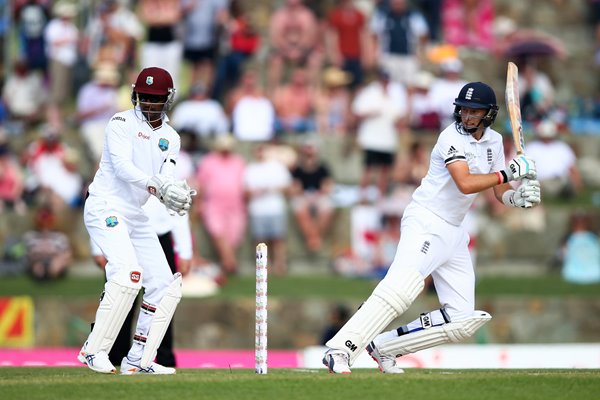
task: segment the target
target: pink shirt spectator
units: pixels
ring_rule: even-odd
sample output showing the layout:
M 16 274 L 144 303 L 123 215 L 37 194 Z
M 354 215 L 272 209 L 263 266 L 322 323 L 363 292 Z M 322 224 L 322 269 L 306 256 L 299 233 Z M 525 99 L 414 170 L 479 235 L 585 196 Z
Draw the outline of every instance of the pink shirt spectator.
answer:
M 201 161 L 197 171 L 196 178 L 201 191 L 201 214 L 207 229 L 212 234 L 217 234 L 227 237 L 230 242 L 237 245 L 241 242 L 245 228 L 246 214 L 244 199 L 244 178 L 245 162 L 241 157 L 230 152 L 212 152 Z
M 466 47 L 484 50 L 491 50 L 494 45 L 494 38 L 493 25 L 495 16 L 494 7 L 492 0 L 444 0 L 442 11 L 442 22 L 445 41 L 450 44 L 460 47 Z

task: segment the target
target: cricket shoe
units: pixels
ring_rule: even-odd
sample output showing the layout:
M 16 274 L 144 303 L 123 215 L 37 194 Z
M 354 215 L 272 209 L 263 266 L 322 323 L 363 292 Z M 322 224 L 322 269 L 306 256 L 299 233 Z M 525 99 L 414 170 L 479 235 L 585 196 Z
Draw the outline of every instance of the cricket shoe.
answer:
M 392 356 L 385 355 L 380 353 L 373 342 L 371 342 L 366 349 L 368 353 L 377 363 L 379 368 L 382 373 L 387 373 L 400 374 L 405 371 L 396 365 L 396 358 Z
M 149 374 L 164 375 L 176 374 L 176 368 L 166 367 L 161 365 L 154 362 L 147 368 L 142 368 L 139 364 L 140 361 L 134 362 L 130 361 L 127 357 L 124 357 L 121 364 L 120 371 L 121 375 Z
M 337 350 L 327 350 L 322 360 L 323 364 L 327 367 L 330 373 L 343 374 L 350 374 L 351 372 L 349 365 L 349 355 L 343 351 Z
M 77 357 L 79 361 L 83 364 L 88 366 L 92 370 L 99 373 L 112 374 L 116 374 L 116 368 L 112 364 L 109 359 L 108 354 L 104 351 L 99 351 L 98 353 L 94 354 L 87 353 L 85 350 L 85 344 L 80 351 Z

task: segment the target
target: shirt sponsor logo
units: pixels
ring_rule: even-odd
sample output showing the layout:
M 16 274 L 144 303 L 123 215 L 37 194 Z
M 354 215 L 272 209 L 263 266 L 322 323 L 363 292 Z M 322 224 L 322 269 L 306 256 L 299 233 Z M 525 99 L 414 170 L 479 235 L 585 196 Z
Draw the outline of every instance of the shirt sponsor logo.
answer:
M 116 216 L 110 216 L 105 219 L 106 225 L 107 227 L 112 228 L 118 225 L 118 220 Z
M 450 147 L 447 154 L 450 156 L 454 155 L 458 152 L 454 146 L 450 146 Z
M 491 148 L 487 148 L 487 160 L 488 164 L 491 164 L 493 159 L 493 155 L 492 150 Z
M 141 277 L 141 272 L 137 271 L 132 271 L 130 274 L 130 278 L 133 283 L 137 283 L 140 281 Z
M 162 138 L 160 139 L 159 140 L 158 147 L 162 150 L 160 151 L 164 151 L 168 150 L 169 146 L 169 142 L 167 139 L 163 138 Z
M 142 132 L 138 132 L 138 137 L 146 140 L 150 140 L 150 136 L 145 134 Z
M 116 121 L 114 120 L 119 121 L 126 122 L 126 119 L 124 117 L 118 116 L 116 116 L 112 118 L 111 121 Z
M 427 254 L 428 251 L 430 246 L 430 242 L 429 241 L 425 241 L 422 246 L 421 251 L 422 253 Z

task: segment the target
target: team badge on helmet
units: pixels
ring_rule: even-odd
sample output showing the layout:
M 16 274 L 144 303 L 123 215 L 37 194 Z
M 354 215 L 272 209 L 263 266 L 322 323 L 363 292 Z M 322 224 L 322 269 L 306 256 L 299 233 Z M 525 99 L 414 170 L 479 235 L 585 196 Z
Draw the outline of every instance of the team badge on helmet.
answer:
M 106 226 L 110 228 L 114 227 L 118 225 L 118 220 L 116 216 L 110 216 L 105 219 L 106 225 Z
M 154 83 L 154 79 L 153 76 L 147 76 L 146 79 L 146 84 L 148 85 L 152 85 Z
M 167 139 L 161 138 L 159 141 L 158 145 L 161 150 L 164 151 L 168 150 L 169 146 L 169 142 Z

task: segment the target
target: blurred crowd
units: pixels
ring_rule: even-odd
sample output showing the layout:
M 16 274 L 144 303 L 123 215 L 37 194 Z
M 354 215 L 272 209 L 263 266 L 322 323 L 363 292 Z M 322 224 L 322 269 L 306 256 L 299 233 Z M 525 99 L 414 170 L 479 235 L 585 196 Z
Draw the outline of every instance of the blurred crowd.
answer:
M 4 4 L 12 24 L 2 23 L 3 56 L 0 111 L 0 212 L 31 218 L 31 232 L 54 231 L 73 235 L 73 213 L 80 212 L 86 187 L 102 154 L 104 127 L 114 113 L 131 107 L 131 84 L 141 67 L 158 66 L 168 70 L 176 81 L 177 96 L 170 123 L 182 135 L 182 173 L 199 192 L 190 218 L 207 232 L 223 275 L 238 273 L 240 245 L 247 237 L 270 244 L 273 272 L 284 275 L 287 271 L 286 240 L 290 226 L 298 227 L 307 254 L 321 254 L 331 241 L 337 208 L 351 208 L 350 244 L 344 248 L 327 254 L 338 273 L 366 276 L 383 272 L 395 253 L 403 207 L 427 170 L 431 140 L 441 130 L 453 122 L 453 100 L 465 82 L 482 79 L 478 71 L 466 70 L 464 55 L 478 54 L 502 65 L 509 59 L 519 64 L 522 114 L 527 128 L 536 138 L 527 147 L 538 166 L 545 198 L 574 199 L 595 178 L 579 170 L 576 150 L 562 139 L 570 135 L 569 105 L 558 103 L 554 83 L 544 68 L 548 59 L 561 61 L 569 55 L 560 40 L 542 32 L 520 28 L 513 19 L 496 13 L 493 0 L 345 0 L 327 1 L 287 0 L 264 2 L 233 0 L 97 0 L 82 2 L 60 0 L 17 0 Z M 335 175 L 322 146 L 330 138 L 342 147 L 343 158 L 359 153 L 362 168 L 352 190 L 335 190 L 344 178 Z M 514 225 L 513 212 L 483 197 L 474 210 L 473 244 L 479 231 L 478 224 L 493 216 Z M 72 257 L 63 238 L 54 237 L 46 243 L 65 266 Z M 31 264 L 29 270 L 39 277 L 61 275 L 50 259 L 45 269 Z M 543 209 L 525 227 L 542 232 L 545 228 Z M 599 105 L 582 97 L 580 108 L 595 115 Z M 0 232 L 8 255 L 10 227 L 2 226 Z M 512 158 L 511 135 L 506 136 L 507 159 Z M 240 144 L 247 145 L 252 151 L 240 153 Z M 598 2 L 590 1 L 590 10 L 596 10 Z

